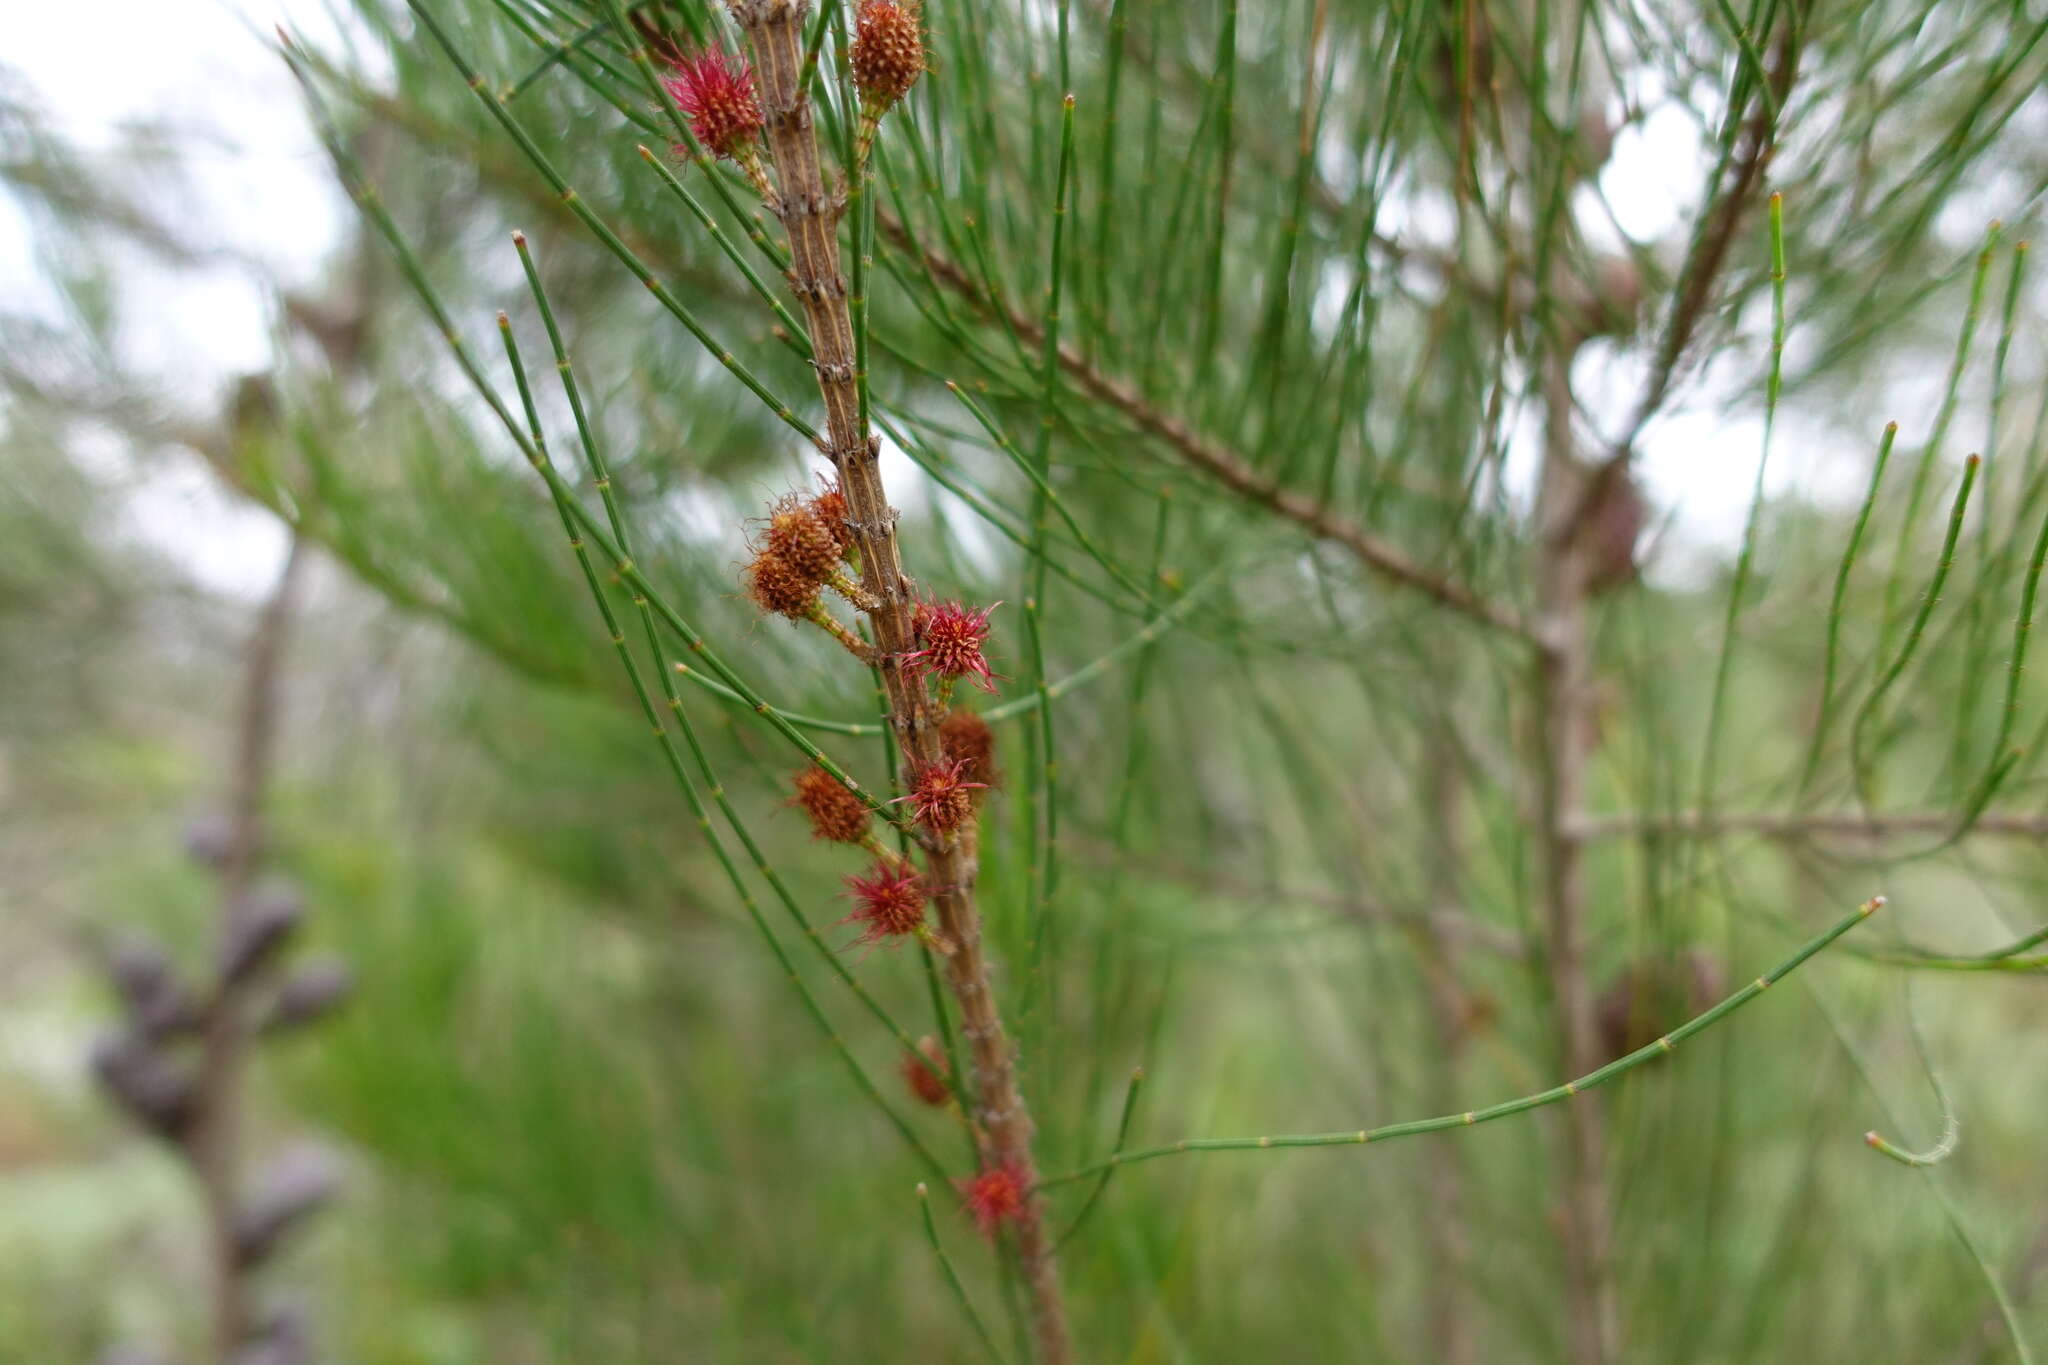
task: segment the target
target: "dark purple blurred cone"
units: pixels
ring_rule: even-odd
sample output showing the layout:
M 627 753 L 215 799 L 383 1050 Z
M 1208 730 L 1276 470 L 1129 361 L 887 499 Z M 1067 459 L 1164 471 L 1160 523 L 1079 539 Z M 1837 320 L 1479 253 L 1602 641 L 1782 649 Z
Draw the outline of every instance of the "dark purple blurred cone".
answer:
M 238 1263 L 244 1266 L 254 1265 L 269 1257 L 296 1223 L 329 1200 L 340 1183 L 339 1164 L 329 1151 L 316 1145 L 302 1144 L 287 1148 L 267 1165 L 236 1219 L 234 1233 Z
M 271 961 L 296 929 L 304 914 L 304 903 L 296 891 L 280 884 L 269 884 L 257 888 L 230 911 L 220 951 L 219 970 L 222 982 L 232 985 L 248 978 Z
M 337 958 L 319 958 L 303 964 L 290 975 L 280 989 L 263 1026 L 271 1030 L 287 1029 L 310 1023 L 330 1013 L 347 999 L 354 987 L 354 974 L 347 963 Z
M 131 1022 L 152 1041 L 197 1028 L 200 1022 L 200 1008 L 189 990 L 177 978 L 168 952 L 155 940 L 142 933 L 127 933 L 114 940 L 105 951 L 104 968 L 127 1009 Z
M 131 1031 L 102 1040 L 93 1051 L 93 1069 L 106 1090 L 137 1120 L 161 1136 L 173 1140 L 182 1140 L 193 1114 L 196 1085 L 190 1070 L 156 1048 L 148 1038 Z

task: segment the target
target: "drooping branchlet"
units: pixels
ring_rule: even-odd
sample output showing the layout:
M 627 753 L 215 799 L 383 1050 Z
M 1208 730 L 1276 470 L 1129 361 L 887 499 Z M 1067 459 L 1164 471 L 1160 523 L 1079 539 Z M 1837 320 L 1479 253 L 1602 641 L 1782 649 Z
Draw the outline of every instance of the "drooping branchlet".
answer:
M 979 801 L 983 792 L 1000 785 L 1001 773 L 994 756 L 994 736 L 991 728 L 979 713 L 957 709 L 949 712 L 940 724 L 940 740 L 947 759 L 957 764 L 962 778 L 978 787 L 974 799 Z
M 823 768 L 813 766 L 799 771 L 794 778 L 794 794 L 789 803 L 801 807 L 809 818 L 814 837 L 833 842 L 861 844 L 868 835 L 871 816 L 867 805 Z
M 986 1167 L 972 1178 L 958 1182 L 964 1206 L 973 1217 L 984 1236 L 994 1237 L 1004 1224 L 1021 1219 L 1028 1206 L 1029 1188 L 1023 1172 L 1013 1165 L 998 1164 Z
M 856 908 L 841 922 L 861 925 L 859 944 L 893 946 L 906 938 L 926 934 L 926 898 L 917 871 L 907 863 L 892 859 L 878 859 L 865 875 L 851 874 L 844 879 Z
M 958 828 L 973 818 L 973 792 L 987 784 L 966 780 L 961 761 L 942 759 L 918 766 L 913 773 L 908 793 L 897 800 L 910 802 L 917 819 L 931 831 L 943 834 Z

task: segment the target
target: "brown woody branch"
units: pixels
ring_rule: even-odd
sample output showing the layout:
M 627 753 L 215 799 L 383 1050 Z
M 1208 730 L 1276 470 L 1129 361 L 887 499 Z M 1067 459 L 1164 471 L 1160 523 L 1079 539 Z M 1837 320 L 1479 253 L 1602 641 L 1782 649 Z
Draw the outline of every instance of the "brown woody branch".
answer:
M 827 189 L 803 79 L 805 0 L 730 0 L 731 11 L 751 41 L 776 182 L 771 207 L 789 235 L 789 286 L 803 308 L 828 423 L 821 449 L 833 463 L 848 506 L 847 524 L 858 544 L 862 581 L 895 736 L 912 771 L 943 760 L 938 711 L 919 680 L 906 676 L 897 660 L 913 646 L 913 591 L 902 565 L 895 520 L 879 472 L 880 442 L 867 431 L 859 403 L 855 341 L 836 232 L 844 197 Z M 936 910 L 941 934 L 952 946 L 944 967 L 971 1050 L 975 1101 L 972 1125 L 983 1169 L 1009 1168 L 1032 1190 L 1015 1225 L 1015 1247 L 1031 1299 L 1033 1333 L 1041 1365 L 1064 1365 L 1071 1358 L 1064 1307 L 1036 1184 L 1032 1121 L 1018 1088 L 1014 1060 L 993 995 L 975 894 L 978 866 L 974 826 L 952 833 L 921 832 L 926 888 Z

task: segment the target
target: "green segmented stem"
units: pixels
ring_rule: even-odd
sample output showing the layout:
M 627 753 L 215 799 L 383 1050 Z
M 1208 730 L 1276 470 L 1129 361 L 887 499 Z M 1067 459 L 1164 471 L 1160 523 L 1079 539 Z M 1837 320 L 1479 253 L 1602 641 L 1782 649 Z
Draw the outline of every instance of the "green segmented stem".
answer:
M 1940 600 L 1941 592 L 1952 566 L 1971 492 L 1981 466 L 1981 457 L 1972 453 L 1965 461 L 1964 475 L 1952 507 L 1940 559 L 1899 652 L 1860 707 L 1851 726 L 1851 765 L 1857 791 L 1867 810 L 1871 805 L 1870 776 L 1863 754 L 1863 736 L 1879 704 L 1916 655 L 1929 621 Z
M 1754 567 L 1765 498 L 1765 479 L 1771 451 L 1777 403 L 1781 388 L 1785 329 L 1786 259 L 1784 245 L 1782 195 L 1774 192 L 1769 199 L 1769 228 L 1773 313 L 1770 366 L 1766 383 L 1766 408 L 1763 439 L 1741 546 L 1729 592 L 1711 694 L 1697 803 L 1704 812 L 1713 804 L 1719 736 L 1724 714 L 1739 619 Z
M 1820 701 L 1809 750 L 1797 789 L 1800 798 L 1808 792 L 1816 774 L 1834 712 L 1834 691 L 1839 661 L 1839 639 L 1850 576 L 1867 529 L 1898 430 L 1898 423 L 1892 420 L 1884 428 L 1866 492 L 1836 572 L 1829 610 Z
M 1674 1051 L 1678 1044 L 1720 1021 L 1774 985 L 1883 906 L 1885 898 L 1876 896 L 1803 945 L 1779 965 L 1659 1039 L 1585 1075 L 1556 1087 L 1473 1111 L 1350 1131 L 1237 1138 L 1193 1138 L 1131 1152 L 1041 1181 L 1041 1187 L 1050 1187 L 1097 1175 L 1109 1168 L 1195 1152 L 1257 1150 L 1365 1144 L 1473 1126 L 1565 1101 Z
M 1127 657 L 1159 639 L 1227 579 L 1227 571 L 1243 568 L 1240 561 L 1227 561 L 1207 573 L 1138 630 L 1094 660 L 1046 687 L 1043 699 L 1037 691 L 980 712 L 984 720 L 995 722 L 1030 713 L 1047 701 L 1056 700 L 1109 670 Z M 773 708 L 679 661 L 671 665 L 677 674 L 735 705 L 753 709 L 767 707 L 761 714 L 778 717 L 794 727 L 858 737 L 880 734 L 882 727 L 874 723 L 831 720 Z
M 1145 1074 L 1141 1066 L 1131 1072 L 1119 1119 L 1115 1142 L 1111 1150 L 1110 1164 L 1105 1166 L 1081 1207 L 1066 1230 L 1055 1242 L 1056 1249 L 1062 1247 L 1080 1231 L 1099 1202 L 1117 1167 L 1116 1163 L 1125 1149 L 1139 1094 Z
M 2000 227 L 1995 221 L 1989 228 L 1979 256 L 1940 408 L 1914 473 L 1894 550 L 1892 575 L 1887 584 L 1877 657 L 1888 655 L 1898 614 L 1898 595 L 1931 473 L 1959 402 L 1960 389 L 1981 310 Z
M 662 624 L 704 662 L 740 702 L 764 718 L 784 738 L 864 801 L 877 816 L 896 826 L 902 819 L 801 733 L 790 720 L 760 698 L 757 692 L 710 648 L 707 641 L 657 591 L 641 570 L 619 551 L 604 526 L 573 495 L 547 460 L 537 460 L 529 437 L 474 362 L 410 246 L 357 161 L 341 141 L 293 51 L 287 47 L 286 56 L 312 102 L 319 130 L 347 191 L 392 248 L 402 273 L 432 319 L 470 383 L 529 461 L 548 483 L 551 495 L 563 495 L 569 515 L 615 574 L 646 598 Z
M 567 490 L 552 476 L 549 481 L 555 505 L 610 639 L 627 674 L 646 720 L 660 741 L 671 772 L 683 792 L 695 820 L 747 914 L 810 1015 L 863 1094 L 883 1113 L 918 1158 L 935 1174 L 943 1175 L 944 1167 L 905 1120 L 886 1102 L 798 973 L 789 956 L 768 925 L 756 901 L 715 830 L 702 797 L 683 764 L 672 737 L 661 720 L 593 566 L 586 545 L 577 533 Z M 499 328 L 531 431 L 530 461 L 553 473 L 508 317 L 498 314 Z M 674 712 L 690 732 L 680 706 Z
M 820 957 L 870 1014 L 906 1050 L 915 1051 L 915 1042 L 847 968 L 842 956 L 825 943 L 820 929 L 807 919 L 787 885 L 764 854 L 739 815 L 712 766 L 676 690 L 673 671 L 659 667 L 661 641 L 652 607 L 645 594 L 635 591 L 634 598 L 649 655 L 655 661 L 665 705 L 676 716 L 708 792 L 761 878 L 768 884 L 800 933 L 812 943 Z M 544 325 L 590 475 L 599 493 L 613 537 L 622 553 L 632 557 L 630 533 L 616 497 L 602 446 L 590 425 L 570 357 L 524 235 L 514 233 L 514 241 L 528 285 Z M 538 432 L 521 374 L 522 401 L 528 403 L 530 425 Z M 656 721 L 656 731 L 668 748 L 674 749 L 665 728 Z M 957 1091 L 958 1079 L 948 1076 L 947 1085 Z
M 927 1184 L 920 1182 L 916 1187 L 922 1224 L 927 1238 L 957 1305 L 968 1320 L 989 1357 L 1000 1365 L 1005 1365 L 1006 1359 L 983 1318 L 973 1305 L 950 1257 L 944 1249 L 931 1209 Z
M 721 365 L 727 369 L 779 419 L 810 441 L 819 435 L 708 330 L 690 309 L 683 305 L 639 258 L 587 204 L 499 99 L 491 94 L 423 0 L 406 0 L 411 9 L 473 93 L 568 208 Z

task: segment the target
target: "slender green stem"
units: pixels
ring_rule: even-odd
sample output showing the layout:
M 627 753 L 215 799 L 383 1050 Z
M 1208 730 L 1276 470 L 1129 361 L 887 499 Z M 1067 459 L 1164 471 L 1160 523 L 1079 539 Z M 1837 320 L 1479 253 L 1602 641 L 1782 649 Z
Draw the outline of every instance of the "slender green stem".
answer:
M 1901 649 L 1859 709 L 1851 727 L 1851 763 L 1858 794 L 1867 810 L 1872 804 L 1868 769 L 1863 757 L 1863 736 L 1882 699 L 1905 671 L 1916 654 L 1951 569 L 1970 497 L 1982 460 L 1975 453 L 1965 460 L 1964 476 L 1953 503 L 1939 561 Z
M 1117 1155 L 1104 1161 L 1040 1181 L 1041 1188 L 1087 1178 L 1113 1167 L 1195 1152 L 1357 1145 L 1473 1126 L 1565 1101 L 1674 1051 L 1676 1046 L 1745 1005 L 1881 908 L 1885 898 L 1876 896 L 1803 945 L 1779 965 L 1659 1039 L 1563 1085 L 1473 1111 L 1350 1131 L 1235 1138 L 1194 1138 Z
M 658 668 L 661 640 L 648 595 L 637 590 L 632 594 L 650 657 L 656 660 L 664 702 L 681 726 L 705 787 L 758 873 L 770 887 L 799 932 L 809 940 L 825 964 L 905 1050 L 915 1051 L 915 1042 L 850 971 L 840 954 L 824 941 L 820 928 L 807 919 L 788 886 L 767 858 L 738 813 L 713 768 L 678 695 L 673 670 Z M 587 414 L 569 353 L 523 233 L 513 235 L 526 279 L 547 333 L 560 380 L 572 414 L 588 470 L 600 496 L 612 534 L 621 552 L 630 558 L 633 551 L 628 525 L 616 497 L 607 461 Z M 657 722 L 656 731 L 671 748 L 665 728 Z M 959 1087 L 958 1077 L 948 1077 L 948 1086 Z
M 1837 570 L 1830 602 L 1820 700 L 1809 751 L 1798 786 L 1798 794 L 1804 798 L 1816 775 L 1833 717 L 1834 692 L 1839 662 L 1839 641 L 1849 580 L 1876 502 L 1878 492 L 1898 431 L 1898 423 L 1892 420 L 1884 429 L 1865 495 Z M 2048 524 L 2044 524 L 2044 535 L 2048 535 Z
M 953 1263 L 942 1244 L 930 1206 L 929 1190 L 921 1181 L 916 1188 L 922 1222 L 930 1245 L 956 1301 L 990 1358 L 1002 1365 L 1006 1358 L 996 1343 L 992 1333 L 970 1299 Z
M 611 641 L 628 676 L 645 719 L 660 742 L 671 771 L 683 793 L 697 823 L 753 924 L 797 992 L 806 1011 L 824 1034 L 860 1090 L 883 1113 L 922 1162 L 937 1175 L 945 1170 L 919 1137 L 881 1095 L 829 1019 L 766 922 L 755 899 L 716 832 L 695 782 L 690 778 L 668 728 L 663 724 L 592 564 L 585 542 L 577 535 L 568 491 L 556 478 L 549 481 L 558 513 Z M 530 461 L 552 474 L 538 418 L 507 316 L 498 314 L 499 327 L 531 433 Z M 687 729 L 687 721 L 678 705 L 676 713 Z
M 1117 1167 L 1116 1163 L 1125 1148 L 1144 1074 L 1142 1066 L 1131 1071 L 1109 1164 L 1103 1168 L 1098 1179 L 1067 1229 L 1058 1239 L 1055 1246 L 1060 1249 L 1080 1231 L 1097 1205 Z

